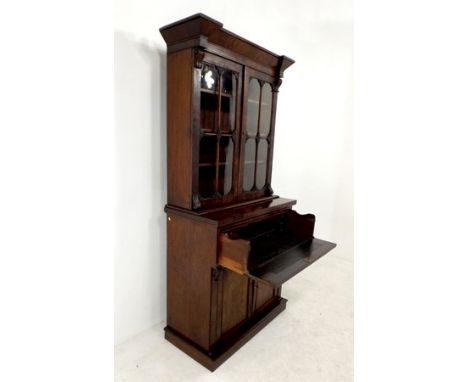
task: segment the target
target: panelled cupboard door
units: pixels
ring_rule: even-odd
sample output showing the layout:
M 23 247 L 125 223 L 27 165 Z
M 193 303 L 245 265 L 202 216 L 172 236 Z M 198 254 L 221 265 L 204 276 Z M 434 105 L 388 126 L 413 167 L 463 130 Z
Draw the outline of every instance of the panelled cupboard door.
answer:
M 274 122 L 276 107 L 276 93 L 274 83 L 274 78 L 245 66 L 244 77 L 243 117 L 240 144 L 239 200 L 244 201 L 272 194 L 271 183 L 271 177 L 274 130 Z
M 238 192 L 238 156 L 239 149 L 242 84 L 243 66 L 236 63 L 205 52 L 202 62 L 194 66 L 193 101 L 193 199 L 195 208 L 211 207 L 233 202 Z

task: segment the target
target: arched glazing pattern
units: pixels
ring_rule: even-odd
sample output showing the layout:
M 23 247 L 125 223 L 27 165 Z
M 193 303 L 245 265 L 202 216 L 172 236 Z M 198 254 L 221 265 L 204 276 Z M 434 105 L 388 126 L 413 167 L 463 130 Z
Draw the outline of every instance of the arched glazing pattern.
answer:
M 200 137 L 198 170 L 199 176 L 198 182 L 199 194 L 202 199 L 223 197 L 232 193 L 234 162 L 235 141 L 234 136 L 236 129 L 236 104 L 238 89 L 238 74 L 230 70 L 204 62 L 201 69 L 200 84 Z
M 271 84 L 262 82 L 255 78 L 251 78 L 249 82 L 249 87 L 247 101 L 247 112 L 245 132 L 243 167 L 243 191 L 247 192 L 255 190 L 260 190 L 265 187 L 267 178 L 269 143 L 269 138 L 271 130 L 271 121 L 273 93 Z

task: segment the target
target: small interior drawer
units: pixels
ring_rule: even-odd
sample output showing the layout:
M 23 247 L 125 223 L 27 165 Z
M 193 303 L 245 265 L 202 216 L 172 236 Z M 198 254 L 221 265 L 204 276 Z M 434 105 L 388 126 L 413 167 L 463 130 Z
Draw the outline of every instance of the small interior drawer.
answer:
M 315 216 L 311 214 L 301 215 L 291 209 L 283 214 L 230 231 L 224 232 L 220 235 L 220 249 L 218 261 L 220 265 L 240 274 L 244 274 L 257 280 L 272 285 L 276 288 L 334 248 L 336 244 L 321 240 L 313 237 L 315 220 Z

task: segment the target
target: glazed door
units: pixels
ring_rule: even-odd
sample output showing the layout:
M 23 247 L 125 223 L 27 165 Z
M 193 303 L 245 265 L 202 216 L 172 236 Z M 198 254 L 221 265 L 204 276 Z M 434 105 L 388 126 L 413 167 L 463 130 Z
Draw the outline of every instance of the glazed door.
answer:
M 272 161 L 276 97 L 277 93 L 274 91 L 273 78 L 261 72 L 246 67 L 244 77 L 244 110 L 240 148 L 239 196 L 240 201 L 272 195 L 271 182 Z
M 212 207 L 232 202 L 236 198 L 238 175 L 238 148 L 240 132 L 240 122 L 242 86 L 242 66 L 231 61 L 206 53 L 199 67 L 194 69 L 194 143 L 193 204 L 195 208 Z

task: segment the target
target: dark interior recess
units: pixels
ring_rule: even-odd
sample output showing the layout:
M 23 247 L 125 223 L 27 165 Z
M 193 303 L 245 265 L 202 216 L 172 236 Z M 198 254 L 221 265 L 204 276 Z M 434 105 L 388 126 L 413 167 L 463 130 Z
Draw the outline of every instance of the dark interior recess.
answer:
M 262 282 L 268 283 L 277 288 L 303 269 L 310 265 L 336 245 L 319 239 L 314 239 L 313 235 L 315 220 L 314 214 L 301 215 L 291 210 L 283 214 L 234 230 L 226 232 L 234 247 L 236 240 L 244 240 L 248 242 L 250 247 L 244 255 L 248 260 L 246 274 Z M 228 257 L 230 248 L 227 244 L 225 247 Z

